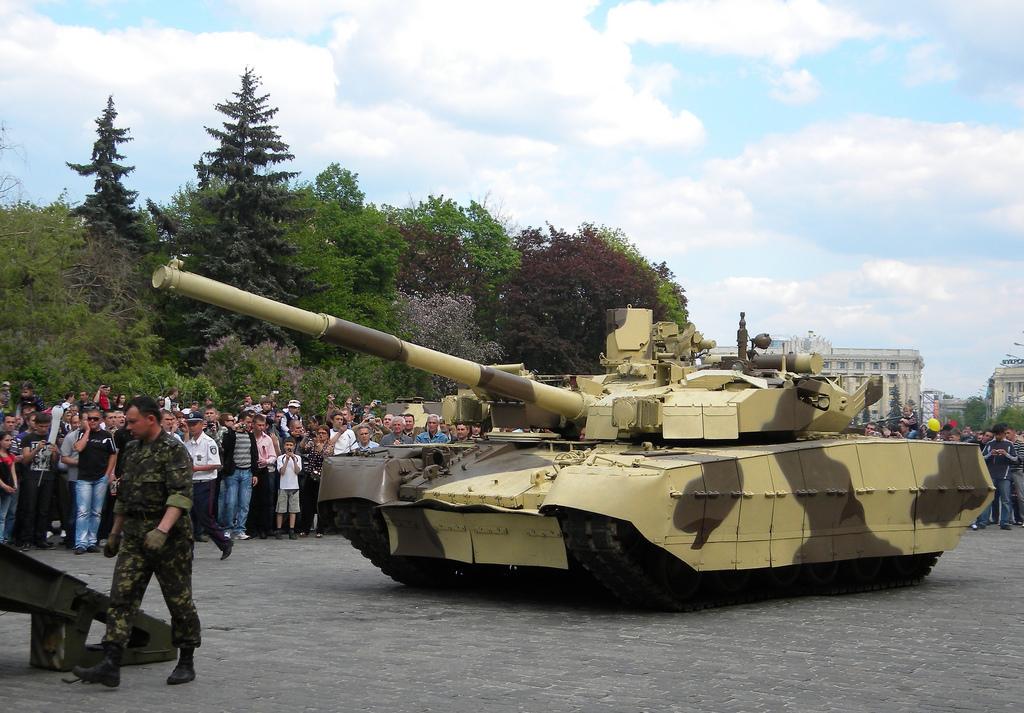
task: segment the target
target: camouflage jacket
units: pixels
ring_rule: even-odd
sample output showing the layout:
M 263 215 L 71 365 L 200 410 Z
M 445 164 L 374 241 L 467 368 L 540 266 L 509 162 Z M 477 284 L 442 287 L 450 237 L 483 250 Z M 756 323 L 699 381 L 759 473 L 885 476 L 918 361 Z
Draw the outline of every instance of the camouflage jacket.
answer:
M 192 460 L 183 444 L 172 435 L 162 432 L 155 440 L 146 443 L 136 440 L 129 442 L 121 456 L 125 463 L 114 508 L 114 512 L 127 514 L 163 512 L 167 506 L 177 507 L 187 512 L 192 506 Z

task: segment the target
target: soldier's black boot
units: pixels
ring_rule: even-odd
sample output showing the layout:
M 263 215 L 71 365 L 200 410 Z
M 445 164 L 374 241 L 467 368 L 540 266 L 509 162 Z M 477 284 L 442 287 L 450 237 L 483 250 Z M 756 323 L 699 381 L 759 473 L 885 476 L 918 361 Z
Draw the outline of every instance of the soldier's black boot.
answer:
M 104 657 L 102 661 L 94 666 L 88 667 L 77 666 L 73 668 L 73 674 L 84 682 L 91 683 L 99 683 L 108 687 L 118 687 L 120 682 L 120 672 L 123 650 L 120 645 L 104 641 L 102 645 L 104 652 Z
M 178 662 L 175 668 L 165 682 L 169 685 L 176 685 L 186 683 L 195 680 L 194 659 L 194 648 L 186 647 L 180 649 Z

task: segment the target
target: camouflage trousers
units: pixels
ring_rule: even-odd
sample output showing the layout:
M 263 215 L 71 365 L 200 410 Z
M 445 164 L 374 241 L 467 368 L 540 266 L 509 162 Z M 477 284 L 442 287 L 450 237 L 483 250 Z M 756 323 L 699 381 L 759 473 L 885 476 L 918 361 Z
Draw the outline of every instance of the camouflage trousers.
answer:
M 159 551 L 149 552 L 142 547 L 145 534 L 159 524 L 160 518 L 141 518 L 125 517 L 122 542 L 113 575 L 104 641 L 126 646 L 129 640 L 133 623 L 152 575 L 156 576 L 171 617 L 172 642 L 175 647 L 199 647 L 201 642 L 199 617 L 193 600 L 191 583 L 193 552 L 193 537 L 190 519 L 187 512 L 173 527 L 164 545 Z

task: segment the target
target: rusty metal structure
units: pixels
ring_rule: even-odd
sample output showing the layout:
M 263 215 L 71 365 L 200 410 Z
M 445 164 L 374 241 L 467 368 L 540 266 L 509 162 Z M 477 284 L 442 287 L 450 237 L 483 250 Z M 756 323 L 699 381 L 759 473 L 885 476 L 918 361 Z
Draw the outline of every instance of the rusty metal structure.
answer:
M 849 392 L 837 381 L 821 375 L 822 359 L 816 354 L 766 355 L 771 339 L 766 333 L 750 337 L 741 313 L 735 356 L 710 357 L 714 344 L 692 326 L 653 321 L 651 310 L 628 308 L 608 310 L 604 374 L 572 376 L 562 386 L 539 382 L 520 365 L 486 366 L 411 344 L 385 333 L 327 315 L 310 313 L 183 271 L 178 261 L 155 271 L 153 285 L 309 334 L 336 345 L 449 377 L 467 387 L 443 406 L 451 414 L 486 414 L 491 428 L 486 439 L 466 445 L 415 445 L 327 459 L 319 496 L 351 543 L 386 574 L 403 583 L 419 586 L 452 586 L 488 577 L 540 571 L 571 571 L 590 577 L 628 605 L 679 611 L 779 595 L 868 590 L 919 583 L 989 501 L 992 488 L 976 445 L 863 438 L 842 433 L 858 413 L 881 396 L 877 379 Z

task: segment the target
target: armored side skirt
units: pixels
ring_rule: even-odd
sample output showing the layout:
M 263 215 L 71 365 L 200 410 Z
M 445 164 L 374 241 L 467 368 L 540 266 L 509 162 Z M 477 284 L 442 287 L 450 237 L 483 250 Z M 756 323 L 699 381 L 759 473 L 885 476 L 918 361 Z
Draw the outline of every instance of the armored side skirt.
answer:
M 320 491 L 320 501 L 361 502 L 378 513 L 382 554 L 465 563 L 565 569 L 571 567 L 564 530 L 566 513 L 586 513 L 630 524 L 645 540 L 698 572 L 779 568 L 797 565 L 938 553 L 954 548 L 965 529 L 989 501 L 991 489 L 977 446 L 873 439 L 839 440 L 766 445 L 643 451 L 597 449 L 559 467 L 536 456 L 531 468 L 484 475 L 472 462 L 413 501 L 397 498 L 404 472 L 415 472 L 413 460 L 354 458 L 340 463 Z M 530 448 L 515 452 L 518 459 L 530 457 Z
M 459 508 L 435 501 L 422 500 L 412 505 L 381 506 L 380 510 L 386 522 L 392 555 L 440 558 L 467 563 L 536 566 L 563 569 L 568 568 L 567 555 L 558 521 L 555 517 L 543 516 L 537 513 L 470 506 Z

